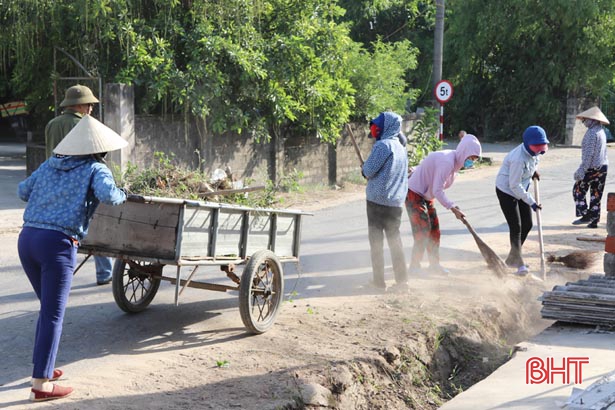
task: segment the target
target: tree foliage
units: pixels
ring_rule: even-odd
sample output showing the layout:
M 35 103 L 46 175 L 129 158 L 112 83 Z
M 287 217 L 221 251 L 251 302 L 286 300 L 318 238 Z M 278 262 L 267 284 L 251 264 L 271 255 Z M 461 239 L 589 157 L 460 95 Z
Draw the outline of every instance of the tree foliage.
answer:
M 168 115 L 195 115 L 204 119 L 209 133 L 239 132 L 264 141 L 277 133 L 311 135 L 333 142 L 348 119 L 363 121 L 388 108 L 399 113 L 430 103 L 435 5 L 433 0 L 125 0 L 0 0 L 0 98 L 24 98 L 42 123 L 51 117 L 53 76 L 79 76 L 84 74 L 68 59 L 60 54 L 57 73 L 53 72 L 54 47 L 60 47 L 78 59 L 93 75 L 99 75 L 107 82 L 125 82 L 135 85 L 137 112 Z M 447 0 L 443 76 L 453 82 L 456 94 L 446 108 L 446 129 L 464 129 L 490 139 L 516 139 L 526 126 L 540 123 L 555 141 L 564 133 L 567 100 L 570 96 L 600 98 L 613 86 L 615 55 L 615 0 Z M 70 84 L 59 83 L 59 94 Z
M 447 29 L 445 36 L 445 75 L 456 83 L 455 96 L 447 108 L 456 129 L 471 129 L 480 135 L 487 135 L 495 139 L 516 139 L 527 126 L 538 123 L 556 140 L 563 135 L 565 125 L 566 101 L 569 96 L 597 98 L 603 94 L 613 79 L 615 47 L 615 2 L 611 0 L 516 0 L 502 1 L 480 0 L 448 0 Z
M 384 45 L 398 48 L 407 43 L 413 45 L 413 57 L 407 57 L 403 55 L 392 53 L 399 61 L 401 68 L 405 70 L 403 78 L 405 82 L 405 89 L 412 92 L 405 96 L 406 106 L 402 106 L 395 111 L 402 113 L 410 109 L 417 104 L 423 104 L 431 98 L 431 74 L 433 63 L 433 34 L 435 19 L 435 3 L 431 0 L 340 0 L 339 5 L 347 10 L 342 20 L 349 25 L 351 38 L 362 45 L 367 50 L 373 52 Z
M 137 111 L 146 113 L 196 115 L 205 119 L 210 133 L 234 131 L 265 140 L 283 128 L 332 141 L 336 139 L 342 126 L 350 117 L 365 118 L 387 108 L 403 111 L 406 100 L 415 93 L 408 87 L 404 78 L 416 65 L 416 51 L 407 40 L 392 45 L 375 42 L 372 50 L 349 38 L 348 24 L 342 21 L 345 10 L 333 0 L 133 0 L 0 0 L 0 93 L 26 99 L 44 121 L 49 117 L 52 79 L 54 75 L 68 76 L 83 75 L 68 58 L 59 59 L 58 73 L 52 73 L 53 47 L 61 47 L 76 58 L 95 75 L 100 75 L 106 82 L 122 82 L 136 85 Z M 367 63 L 371 70 L 362 70 Z

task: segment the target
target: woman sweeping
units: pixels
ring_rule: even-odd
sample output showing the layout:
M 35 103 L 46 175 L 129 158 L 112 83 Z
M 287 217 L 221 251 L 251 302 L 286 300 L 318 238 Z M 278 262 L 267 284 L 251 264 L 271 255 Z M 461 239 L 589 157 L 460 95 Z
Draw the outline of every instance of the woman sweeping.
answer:
M 499 171 L 496 178 L 496 193 L 503 213 L 509 227 L 510 242 L 511 248 L 508 256 L 505 261 L 508 266 L 516 268 L 518 275 L 523 276 L 528 274 L 528 269 L 522 257 L 522 247 L 532 227 L 532 219 L 531 210 L 536 211 L 541 208 L 528 191 L 531 178 L 539 179 L 539 175 L 536 171 L 539 161 L 539 155 L 545 154 L 548 148 L 548 140 L 544 129 L 538 126 L 530 126 L 523 132 L 523 142 L 507 154 Z
M 474 161 L 480 157 L 482 151 L 480 143 L 474 135 L 466 134 L 461 140 L 456 150 L 447 150 L 432 152 L 416 167 L 408 181 L 408 194 L 405 202 L 412 229 L 414 242 L 411 261 L 409 269 L 411 273 L 417 273 L 421 268 L 421 261 L 426 250 L 430 263 L 429 272 L 439 274 L 448 274 L 448 270 L 441 266 L 439 253 L 440 239 L 439 221 L 434 203 L 434 198 L 438 200 L 442 206 L 450 210 L 459 220 L 465 216 L 458 206 L 446 196 L 444 190 L 448 188 L 453 184 L 456 174 L 462 167 L 471 168 Z

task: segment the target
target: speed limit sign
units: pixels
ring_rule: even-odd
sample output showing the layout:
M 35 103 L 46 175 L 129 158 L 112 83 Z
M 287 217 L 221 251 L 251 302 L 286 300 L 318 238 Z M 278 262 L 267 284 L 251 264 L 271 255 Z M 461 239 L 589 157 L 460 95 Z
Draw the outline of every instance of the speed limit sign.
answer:
M 448 102 L 452 98 L 453 92 L 453 87 L 451 83 L 447 80 L 442 80 L 436 84 L 434 90 L 434 94 L 437 101 L 441 104 Z

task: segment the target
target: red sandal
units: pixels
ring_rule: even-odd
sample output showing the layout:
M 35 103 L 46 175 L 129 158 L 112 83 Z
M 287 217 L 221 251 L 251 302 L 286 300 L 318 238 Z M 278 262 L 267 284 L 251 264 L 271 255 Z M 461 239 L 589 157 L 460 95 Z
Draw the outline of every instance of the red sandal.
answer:
M 60 369 L 54 369 L 53 371 L 52 378 L 49 379 L 51 382 L 59 380 L 63 375 L 64 374 L 62 370 Z M 33 383 L 32 379 L 31 381 L 31 385 Z
M 32 388 L 30 395 L 30 400 L 35 402 L 59 399 L 69 396 L 73 392 L 73 388 L 69 387 L 61 386 L 54 384 L 51 392 L 47 392 L 39 390 Z
M 54 369 L 53 371 L 52 378 L 49 379 L 49 381 L 56 381 L 62 377 L 63 375 L 63 371 L 60 369 Z

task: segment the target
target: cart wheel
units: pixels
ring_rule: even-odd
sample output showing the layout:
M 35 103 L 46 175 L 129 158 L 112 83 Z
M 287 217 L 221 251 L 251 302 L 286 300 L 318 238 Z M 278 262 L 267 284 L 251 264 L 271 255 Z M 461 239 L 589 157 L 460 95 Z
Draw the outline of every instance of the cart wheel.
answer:
M 261 250 L 253 254 L 244 269 L 241 277 L 239 307 L 242 320 L 245 326 L 252 332 L 256 334 L 264 333 L 273 325 L 283 298 L 284 287 L 282 266 L 277 256 L 269 250 Z
M 160 276 L 164 265 L 153 264 L 149 263 L 116 259 L 113 270 L 113 274 L 112 285 L 113 295 L 117 305 L 124 311 L 128 313 L 137 313 L 146 309 L 156 294 L 160 285 Z M 152 274 L 157 273 L 158 278 Z

